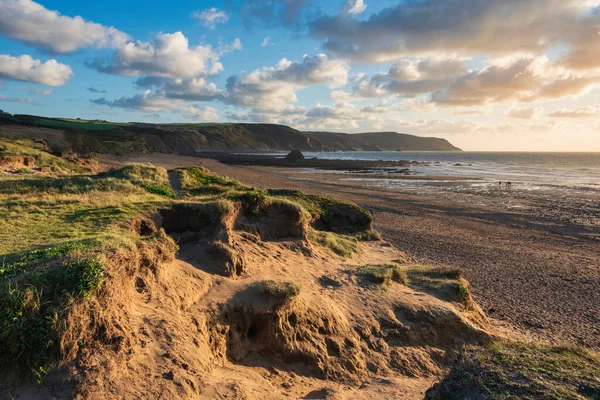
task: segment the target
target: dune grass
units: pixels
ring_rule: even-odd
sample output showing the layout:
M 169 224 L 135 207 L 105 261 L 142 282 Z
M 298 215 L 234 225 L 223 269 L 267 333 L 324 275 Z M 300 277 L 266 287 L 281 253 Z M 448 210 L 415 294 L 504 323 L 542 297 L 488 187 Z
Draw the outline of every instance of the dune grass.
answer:
M 356 274 L 371 282 L 378 284 L 384 287 L 389 286 L 393 281 L 404 285 L 408 285 L 408 278 L 404 269 L 395 264 L 369 264 L 367 265 L 357 266 L 355 270 Z
M 298 283 L 290 281 L 279 281 L 267 280 L 256 283 L 256 286 L 260 295 L 268 299 L 284 304 L 292 300 L 292 299 L 300 294 L 300 286 Z
M 43 145 L 34 143 L 33 141 L 25 139 L 12 139 L 0 138 L 0 156 L 10 156 L 14 155 L 25 156 L 29 156 L 34 158 L 36 167 L 46 167 L 50 168 L 52 172 L 64 174 L 68 174 L 77 173 L 79 174 L 87 172 L 84 168 L 68 160 L 51 154 L 45 151 Z
M 450 400 L 469 399 L 542 399 L 556 400 L 563 399 L 600 399 L 600 356 L 577 346 L 556 346 L 529 344 L 514 342 L 496 342 L 485 348 L 468 348 L 463 350 L 450 374 L 428 391 L 426 399 L 433 400 L 446 399 Z
M 470 289 L 467 282 L 462 277 L 462 272 L 458 268 L 417 266 L 409 266 L 406 270 L 408 281 L 408 286 L 419 291 L 427 292 L 443 300 L 459 303 L 468 306 L 471 301 Z

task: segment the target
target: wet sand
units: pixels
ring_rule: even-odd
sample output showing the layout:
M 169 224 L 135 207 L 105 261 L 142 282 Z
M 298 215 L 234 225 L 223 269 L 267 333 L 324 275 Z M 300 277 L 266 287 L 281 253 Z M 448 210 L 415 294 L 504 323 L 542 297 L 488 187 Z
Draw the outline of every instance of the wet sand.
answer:
M 550 195 L 545 197 L 517 190 L 491 190 L 487 192 L 419 190 L 374 186 L 359 180 L 347 180 L 338 174 L 325 174 L 271 167 L 241 166 L 224 165 L 214 160 L 166 155 L 140 155 L 131 157 L 106 156 L 101 161 L 114 166 L 132 162 L 150 162 L 170 168 L 177 166 L 201 164 L 219 174 L 231 176 L 247 185 L 272 188 L 290 188 L 354 201 L 373 212 L 376 228 L 385 238 L 419 262 L 461 267 L 472 285 L 474 298 L 490 316 L 536 337 L 554 343 L 577 343 L 600 349 L 600 214 L 600 202 L 594 198 L 568 198 Z

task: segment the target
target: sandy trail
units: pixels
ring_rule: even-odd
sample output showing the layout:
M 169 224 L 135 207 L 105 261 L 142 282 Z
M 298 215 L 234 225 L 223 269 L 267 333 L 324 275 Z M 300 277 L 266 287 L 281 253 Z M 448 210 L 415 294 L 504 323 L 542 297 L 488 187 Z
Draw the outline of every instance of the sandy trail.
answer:
M 217 173 L 230 176 L 248 185 L 262 187 L 295 188 L 309 193 L 320 194 L 354 201 L 372 211 L 376 227 L 385 238 L 420 262 L 456 266 L 463 269 L 468 280 L 472 283 L 474 298 L 490 316 L 517 326 L 529 333 L 555 343 L 572 342 L 600 348 L 600 246 L 596 238 L 600 233 L 596 226 L 570 227 L 559 220 L 518 209 L 507 210 L 476 204 L 470 194 L 455 193 L 451 198 L 366 188 L 358 182 L 343 182 L 338 179 L 327 179 L 318 174 L 305 174 L 295 177 L 292 170 L 264 167 L 230 166 L 211 160 L 165 155 L 137 155 L 133 157 L 108 157 L 105 161 L 113 165 L 121 165 L 132 161 L 149 162 L 171 168 L 177 166 L 202 164 Z

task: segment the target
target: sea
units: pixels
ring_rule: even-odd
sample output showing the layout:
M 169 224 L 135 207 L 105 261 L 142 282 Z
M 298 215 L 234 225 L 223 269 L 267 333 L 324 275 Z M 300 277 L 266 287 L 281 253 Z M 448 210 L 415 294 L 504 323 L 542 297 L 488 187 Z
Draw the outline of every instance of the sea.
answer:
M 379 183 L 390 186 L 416 186 L 420 184 L 456 187 L 480 188 L 485 189 L 509 182 L 511 188 L 526 190 L 545 190 L 567 189 L 577 191 L 585 191 L 600 192 L 600 152 L 581 153 L 567 152 L 562 153 L 536 152 L 466 152 L 333 152 L 305 153 L 305 157 L 316 157 L 322 159 L 357 160 L 399 160 L 416 161 L 424 164 L 410 166 L 410 174 L 416 176 L 463 177 L 465 180 L 436 182 L 429 179 L 427 181 L 390 179 L 389 181 L 378 179 Z M 350 178 L 369 180 L 368 174 L 363 178 Z M 389 171 L 380 171 L 384 173 L 394 173 Z

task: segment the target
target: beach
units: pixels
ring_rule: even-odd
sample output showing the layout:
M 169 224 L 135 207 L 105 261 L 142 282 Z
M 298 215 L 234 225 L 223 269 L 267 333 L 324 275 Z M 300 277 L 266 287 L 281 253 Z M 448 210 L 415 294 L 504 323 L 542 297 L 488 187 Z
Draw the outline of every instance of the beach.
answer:
M 418 262 L 459 267 L 471 283 L 474 298 L 489 316 L 509 332 L 557 344 L 576 343 L 600 349 L 600 204 L 595 191 L 584 191 L 578 196 L 564 196 L 562 192 L 522 190 L 518 187 L 492 186 L 474 189 L 469 186 L 457 186 L 456 177 L 436 177 L 434 185 L 385 185 L 376 183 L 390 177 L 377 178 L 289 168 L 226 165 L 214 160 L 158 154 L 139 154 L 128 156 L 102 156 L 100 160 L 107 168 L 133 162 L 148 162 L 169 168 L 187 165 L 202 165 L 218 174 L 230 176 L 247 185 L 269 188 L 286 188 L 353 201 L 372 211 L 376 228 L 384 238 Z

